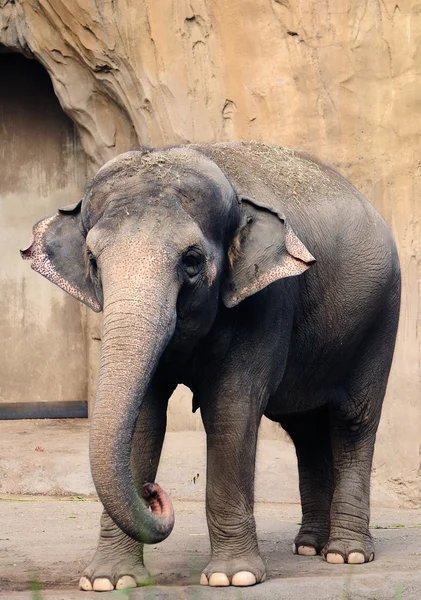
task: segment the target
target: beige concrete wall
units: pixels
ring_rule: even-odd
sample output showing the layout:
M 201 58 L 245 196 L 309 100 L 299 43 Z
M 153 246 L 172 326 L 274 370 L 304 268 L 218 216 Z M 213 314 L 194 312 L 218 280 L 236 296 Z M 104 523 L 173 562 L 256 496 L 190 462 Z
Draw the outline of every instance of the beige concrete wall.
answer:
M 21 260 L 19 249 L 29 243 L 33 224 L 45 216 L 55 212 L 58 207 L 74 202 L 83 190 L 86 176 L 86 158 L 74 125 L 63 112 L 53 91 L 49 76 L 40 64 L 15 54 L 0 54 L 0 402 L 81 400 L 86 398 L 87 390 L 86 348 L 81 305 L 34 272 Z
M 155 144 L 189 141 L 252 138 L 306 149 L 337 168 L 375 204 L 390 225 L 398 243 L 403 275 L 402 314 L 397 349 L 377 444 L 375 469 L 411 499 L 419 502 L 419 480 L 421 429 L 421 306 L 421 203 L 419 199 L 421 164 L 421 12 L 418 0 L 331 0 L 290 2 L 286 0 L 124 0 L 95 3 L 87 1 L 22 0 L 16 3 L 6 3 L 0 11 L 0 42 L 36 56 L 48 70 L 63 108 L 77 124 L 92 169 L 137 142 Z M 182 426 L 197 427 L 197 420 L 187 415 L 188 399 L 172 401 L 176 416 L 185 409 Z M 98 342 L 92 341 L 93 355 L 97 352 Z

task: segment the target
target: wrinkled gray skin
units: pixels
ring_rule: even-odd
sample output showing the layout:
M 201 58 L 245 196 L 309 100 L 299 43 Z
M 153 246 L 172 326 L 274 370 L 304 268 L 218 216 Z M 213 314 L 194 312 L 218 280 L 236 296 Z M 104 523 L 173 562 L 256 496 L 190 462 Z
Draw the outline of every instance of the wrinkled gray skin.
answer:
M 337 173 L 298 153 L 264 144 L 243 142 L 129 152 L 106 164 L 91 182 L 81 202 L 36 225 L 33 244 L 22 252 L 36 270 L 104 316 L 102 354 L 98 393 L 91 427 L 90 452 L 93 479 L 104 507 L 98 551 L 80 581 L 83 589 L 109 589 L 142 583 L 147 576 L 142 557 L 142 543 L 157 543 L 169 535 L 174 521 L 170 499 L 154 481 L 165 431 L 167 401 L 178 382 L 188 385 L 194 391 L 194 408 L 200 407 L 207 436 L 208 469 L 206 507 L 212 554 L 200 581 L 206 585 L 248 585 L 264 580 L 265 568 L 259 554 L 253 511 L 254 464 L 258 427 L 262 414 L 281 424 L 293 439 L 298 459 L 303 518 L 293 549 L 299 554 L 321 554 L 330 562 L 368 562 L 374 556 L 369 527 L 369 486 L 373 449 L 394 348 L 400 300 L 399 264 L 392 236 L 380 216 L 361 194 Z

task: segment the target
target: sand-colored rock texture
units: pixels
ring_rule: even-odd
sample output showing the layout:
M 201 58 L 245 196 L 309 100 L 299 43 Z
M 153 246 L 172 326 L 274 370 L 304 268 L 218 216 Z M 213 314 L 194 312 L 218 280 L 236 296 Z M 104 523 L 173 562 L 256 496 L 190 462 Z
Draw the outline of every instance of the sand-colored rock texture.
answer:
M 408 501 L 420 502 L 419 481 L 421 425 L 421 329 L 420 306 L 421 280 L 421 4 L 419 0 L 300 0 L 105 0 L 0 0 L 0 43 L 36 59 L 47 69 L 62 107 L 76 125 L 92 171 L 110 157 L 135 145 L 251 138 L 306 149 L 341 171 L 375 204 L 393 230 L 399 246 L 403 277 L 402 315 L 394 365 L 378 439 L 375 469 L 397 487 Z

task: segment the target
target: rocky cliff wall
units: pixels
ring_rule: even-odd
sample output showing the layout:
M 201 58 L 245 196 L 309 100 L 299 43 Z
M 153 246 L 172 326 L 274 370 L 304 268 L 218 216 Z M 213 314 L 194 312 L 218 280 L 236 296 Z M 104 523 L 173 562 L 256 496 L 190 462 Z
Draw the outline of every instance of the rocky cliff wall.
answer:
M 92 170 L 113 155 L 136 145 L 246 138 L 253 138 L 306 149 L 332 165 L 353 182 L 378 208 L 393 230 L 399 246 L 404 283 L 401 322 L 394 365 L 378 439 L 375 467 L 395 490 L 418 502 L 421 428 L 420 341 L 421 247 L 421 136 L 421 3 L 417 0 L 329 0 L 293 2 L 289 0 L 109 0 L 0 0 L 0 42 L 40 61 L 49 72 L 62 108 L 75 121 Z M 91 337 L 98 336 L 98 326 L 91 320 Z

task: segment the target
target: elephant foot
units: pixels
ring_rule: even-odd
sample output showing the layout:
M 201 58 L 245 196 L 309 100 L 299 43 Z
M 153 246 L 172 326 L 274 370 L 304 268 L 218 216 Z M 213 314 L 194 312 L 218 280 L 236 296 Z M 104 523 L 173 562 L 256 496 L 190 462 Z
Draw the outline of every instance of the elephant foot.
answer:
M 114 563 L 101 562 L 94 565 L 94 560 L 85 571 L 79 581 L 79 589 L 89 592 L 93 590 L 95 592 L 109 592 L 115 589 L 120 590 L 128 588 L 133 588 L 150 583 L 151 577 L 148 571 L 143 565 L 137 564 L 131 564 L 126 561 L 117 561 Z
M 301 544 L 297 546 L 294 542 L 293 547 L 293 554 L 303 556 L 316 556 L 318 553 L 315 547 L 310 545 L 305 545 Z
M 214 587 L 225 587 L 229 586 L 244 587 L 251 586 L 264 581 L 266 577 L 266 568 L 260 556 L 253 556 L 228 560 L 224 559 L 215 559 L 210 562 L 201 574 L 200 583 L 202 585 Z
M 149 584 L 151 579 L 150 575 L 144 565 L 143 558 L 143 545 L 132 540 L 119 531 L 120 535 L 110 539 L 102 538 L 92 561 L 82 574 L 79 583 L 79 589 L 86 591 L 110 591 L 117 589 L 133 588 Z
M 293 549 L 294 554 L 302 556 L 315 556 L 320 554 L 327 542 L 329 537 L 328 533 L 322 532 L 318 532 L 300 531 L 294 540 Z
M 132 588 L 149 584 L 151 579 L 150 575 L 144 565 L 143 556 L 143 545 L 130 538 L 120 530 L 104 510 L 101 518 L 100 535 L 98 547 L 92 561 L 82 574 L 79 583 L 79 589 L 86 591 L 108 591 Z
M 321 553 L 325 560 L 331 564 L 363 564 L 374 560 L 374 547 L 372 541 L 364 541 L 356 540 L 331 538 L 323 549 Z

